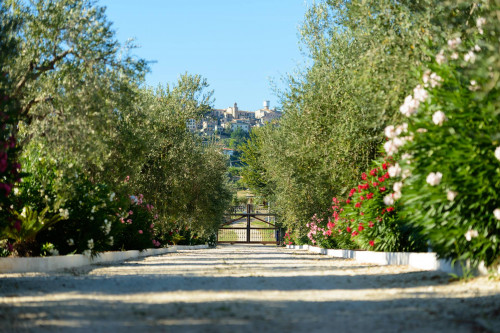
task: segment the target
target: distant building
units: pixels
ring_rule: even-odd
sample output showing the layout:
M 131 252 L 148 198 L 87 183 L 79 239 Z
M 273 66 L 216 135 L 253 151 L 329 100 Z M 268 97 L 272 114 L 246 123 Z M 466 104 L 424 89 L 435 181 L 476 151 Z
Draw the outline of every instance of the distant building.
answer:
M 223 153 L 224 155 L 233 156 L 234 154 L 234 150 L 229 148 L 221 148 L 223 149 Z
M 237 130 L 239 128 L 246 132 L 249 132 L 250 130 L 250 124 L 244 120 L 236 119 L 232 121 L 231 120 L 230 127 L 231 131 Z
M 193 132 L 197 130 L 197 123 L 195 119 L 188 119 L 186 123 L 186 125 L 187 129 Z
M 204 118 L 199 121 L 193 119 L 189 119 L 186 124 L 188 129 L 193 132 L 198 132 L 207 135 L 211 135 L 216 131 L 220 132 L 224 130 L 232 131 L 240 128 L 246 132 L 249 132 L 252 127 L 258 127 L 262 126 L 266 123 L 280 119 L 282 114 L 275 109 L 271 110 L 269 101 L 264 101 L 263 108 L 256 111 L 250 111 L 240 110 L 236 103 L 231 107 L 224 109 L 212 109 Z

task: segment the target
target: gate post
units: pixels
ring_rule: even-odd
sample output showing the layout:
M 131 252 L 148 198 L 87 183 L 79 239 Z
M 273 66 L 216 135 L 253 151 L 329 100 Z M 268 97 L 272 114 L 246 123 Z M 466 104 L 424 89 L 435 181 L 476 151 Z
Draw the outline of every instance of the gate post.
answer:
M 251 220 L 250 216 L 251 212 L 251 204 L 247 204 L 247 237 L 247 243 L 250 243 L 250 230 Z

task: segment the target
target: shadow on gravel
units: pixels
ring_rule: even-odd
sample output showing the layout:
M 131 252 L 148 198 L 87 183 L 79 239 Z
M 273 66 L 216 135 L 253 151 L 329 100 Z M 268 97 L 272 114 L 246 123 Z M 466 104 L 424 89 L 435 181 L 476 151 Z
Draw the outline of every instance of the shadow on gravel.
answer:
M 448 283 L 448 275 L 428 272 L 415 272 L 379 275 L 331 275 L 321 276 L 315 275 L 293 276 L 246 276 L 242 277 L 228 276 L 210 276 L 153 274 L 149 275 L 134 275 L 134 270 L 126 275 L 114 275 L 111 279 L 105 276 L 83 275 L 79 276 L 61 275 L 54 276 L 48 284 L 40 283 L 40 277 L 12 277 L 2 278 L 0 288 L 0 295 L 4 293 L 3 290 L 15 291 L 16 296 L 32 295 L 34 291 L 38 293 L 47 294 L 66 292 L 77 290 L 84 293 L 94 293 L 115 295 L 146 292 L 185 291 L 199 290 L 210 291 L 254 291 L 277 290 L 285 291 L 308 290 L 332 290 L 347 289 L 356 290 L 376 288 L 406 288 L 424 286 L 434 286 Z M 294 270 L 290 266 L 287 270 Z
M 69 331 L 94 332 L 138 332 L 147 329 L 157 332 L 277 332 L 281 331 L 308 332 L 485 332 L 492 332 L 500 326 L 500 296 L 491 296 L 462 299 L 434 298 L 416 300 L 411 298 L 400 299 L 391 301 L 353 301 L 345 300 L 332 302 L 278 301 L 220 301 L 210 302 L 154 303 L 131 303 L 74 299 L 63 301 L 49 301 L 41 303 L 27 303 L 15 307 L 0 305 L 0 325 L 4 331 L 30 331 L 65 332 Z

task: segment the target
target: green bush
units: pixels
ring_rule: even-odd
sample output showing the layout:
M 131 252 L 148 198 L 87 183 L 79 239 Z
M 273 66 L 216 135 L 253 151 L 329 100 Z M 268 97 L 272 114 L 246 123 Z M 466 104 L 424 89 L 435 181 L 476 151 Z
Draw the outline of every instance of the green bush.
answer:
M 373 163 L 371 169 L 366 173 L 361 174 L 362 182 L 350 190 L 348 196 L 345 200 L 334 197 L 328 215 L 320 219 L 316 214 L 306 226 L 309 228 L 308 237 L 311 243 L 327 248 L 358 249 L 393 252 L 402 251 L 426 251 L 426 243 L 419 233 L 419 229 L 405 224 L 405 219 L 400 212 L 401 206 L 399 199 L 401 195 L 400 191 L 402 183 L 395 180 L 402 171 L 398 164 L 392 165 L 387 161 L 381 159 Z
M 498 7 L 494 2 L 486 2 L 471 15 L 468 27 L 452 36 L 446 46 L 432 54 L 432 61 L 422 71 L 421 83 L 400 109 L 408 116 L 408 134 L 406 139 L 396 135 L 388 141 L 386 148 L 388 152 L 394 154 L 411 176 L 404 180 L 402 213 L 406 216 L 410 225 L 421 228 L 423 235 L 429 239 L 431 247 L 439 256 L 456 260 L 470 260 L 474 266 L 483 261 L 488 266 L 499 264 L 500 254 L 500 110 L 500 99 L 498 39 L 500 35 L 500 24 L 497 19 Z
M 56 224 L 40 233 L 37 237 L 38 242 L 42 244 L 48 242 L 53 244 L 60 254 L 77 253 L 82 253 L 93 254 L 111 249 L 114 243 L 114 239 L 118 233 L 117 227 L 118 219 L 115 214 L 118 210 L 117 205 L 113 198 L 114 194 L 110 191 L 109 187 L 103 184 L 95 184 L 81 174 L 80 176 L 74 178 L 70 188 L 70 192 L 63 192 L 58 194 L 65 199 L 61 209 L 67 213 L 67 220 Z
M 114 247 L 116 249 L 141 250 L 155 246 L 160 246 L 160 242 L 154 240 L 155 234 L 155 214 L 153 206 L 144 202 L 144 196 L 140 194 L 136 196 L 130 196 L 118 209 L 117 217 L 120 219 L 116 229 L 116 236 Z

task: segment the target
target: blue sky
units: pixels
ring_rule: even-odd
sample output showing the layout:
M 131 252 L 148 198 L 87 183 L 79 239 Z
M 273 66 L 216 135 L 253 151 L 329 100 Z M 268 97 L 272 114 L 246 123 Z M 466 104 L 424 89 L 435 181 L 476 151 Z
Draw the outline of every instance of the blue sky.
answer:
M 157 62 L 151 65 L 152 72 L 146 78 L 147 84 L 155 86 L 159 83 L 173 83 L 181 73 L 199 74 L 206 78 L 215 94 L 215 108 L 226 108 L 236 102 L 242 110 L 256 110 L 262 107 L 263 100 L 271 100 L 271 107 L 280 106 L 270 83 L 271 78 L 280 88 L 284 88 L 281 78 L 303 64 L 303 56 L 299 50 L 298 29 L 302 21 L 307 7 L 305 0 L 112 0 L 99 0 L 99 5 L 107 7 L 107 16 L 117 34 L 118 41 L 123 42 L 129 38 L 135 38 L 140 48 L 134 52 L 139 57 Z

